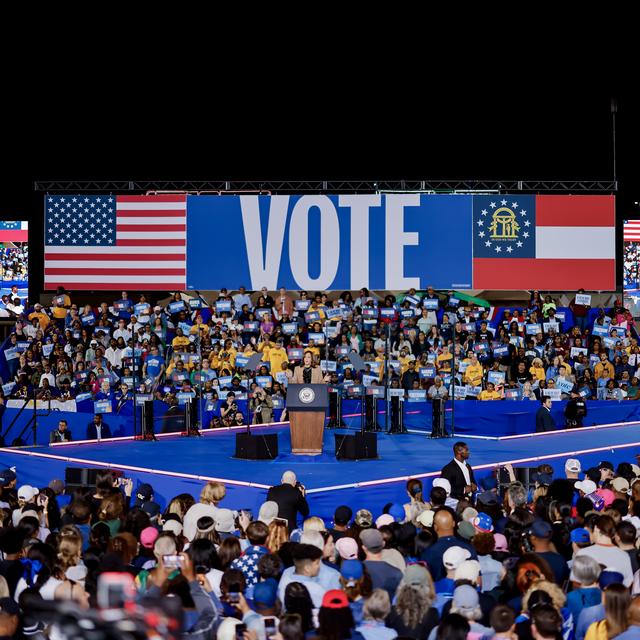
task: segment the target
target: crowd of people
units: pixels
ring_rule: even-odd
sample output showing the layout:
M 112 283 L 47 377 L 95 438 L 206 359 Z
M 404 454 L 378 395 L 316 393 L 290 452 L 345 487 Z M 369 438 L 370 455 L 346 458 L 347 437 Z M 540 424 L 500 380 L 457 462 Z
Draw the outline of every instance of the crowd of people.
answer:
M 528 487 L 516 480 L 517 469 L 507 466 L 476 481 L 467 444 L 458 441 L 453 448 L 453 457 L 427 490 L 420 479 L 407 480 L 405 500 L 388 504 L 377 514 L 366 508 L 366 492 L 356 509 L 337 503 L 331 523 L 313 515 L 303 485 L 292 471 L 284 472 L 280 485 L 270 489 L 258 513 L 228 509 L 225 485 L 214 481 L 203 486 L 198 497 L 183 493 L 170 498 L 162 509 L 150 484 L 138 485 L 110 470 L 98 471 L 94 486 L 65 488 L 63 481 L 53 478 L 47 487 L 34 487 L 20 482 L 20 469 L 0 469 L 0 638 L 138 637 L 237 640 L 332 640 L 455 639 L 626 640 L 640 637 L 640 566 L 637 547 L 640 530 L 640 468 L 636 463 L 603 461 L 585 470 L 578 459 L 567 459 L 559 478 L 546 463 L 537 468 Z
M 640 273 L 639 269 L 640 251 L 640 242 L 630 242 L 624 241 L 624 248 L 623 273 L 623 284 L 626 289 L 636 289 L 640 288 Z
M 570 305 L 571 323 L 551 296 L 532 292 L 529 302 L 516 308 L 492 309 L 460 301 L 453 292 L 414 291 L 382 298 L 363 288 L 355 299 L 349 291 L 330 299 L 327 293 L 292 295 L 285 290 L 249 293 L 242 287 L 233 295 L 223 288 L 215 300 L 176 293 L 166 305 L 152 305 L 144 294 L 135 302 L 123 291 L 118 299 L 95 306 L 77 304 L 62 287 L 47 308 L 38 303 L 25 308 L 19 299 L 5 305 L 16 319 L 15 330 L 3 347 L 5 363 L 2 397 L 111 400 L 114 404 L 130 397 L 133 387 L 173 406 L 179 393 L 191 393 L 217 404 L 216 424 L 234 424 L 245 418 L 232 408 L 237 399 L 249 399 L 259 422 L 281 417 L 287 386 L 296 368 L 307 356 L 322 372 L 321 380 L 342 391 L 355 384 L 403 389 L 412 399 L 455 398 L 476 400 L 570 398 L 572 390 L 587 399 L 636 400 L 640 393 L 638 372 L 640 351 L 632 315 L 619 301 L 612 309 L 600 308 L 590 321 L 590 307 L 574 297 Z M 245 369 L 251 355 L 262 354 L 257 371 Z M 348 357 L 355 352 L 362 358 L 365 370 L 356 370 Z
M 28 247 L 28 243 L 8 243 L 0 248 L 0 259 L 2 271 L 2 280 L 13 280 L 28 281 L 28 262 L 29 256 Z

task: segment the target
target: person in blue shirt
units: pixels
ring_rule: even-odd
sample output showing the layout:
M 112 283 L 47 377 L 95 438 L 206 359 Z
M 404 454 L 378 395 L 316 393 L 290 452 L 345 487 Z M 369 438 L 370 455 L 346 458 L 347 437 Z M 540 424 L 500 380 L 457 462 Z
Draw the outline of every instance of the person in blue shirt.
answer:
M 470 554 L 470 559 L 477 559 L 477 554 L 474 548 L 466 541 L 454 535 L 455 520 L 449 509 L 445 508 L 441 508 L 436 513 L 434 517 L 434 528 L 438 536 L 437 542 L 422 552 L 420 559 L 426 561 L 435 583 L 444 576 L 443 555 L 448 548 L 456 546 L 468 550 Z
M 121 291 L 121 299 L 114 301 L 114 310 L 118 315 L 119 318 L 129 321 L 133 307 L 133 301 L 129 299 L 127 291 Z
M 154 383 L 161 377 L 165 370 L 165 359 L 160 355 L 157 347 L 153 346 L 151 349 L 151 353 L 147 357 L 143 366 L 143 375 L 145 379 L 150 378 Z
M 582 555 L 584 556 L 576 556 L 573 561 L 572 568 L 573 576 L 580 586 L 567 594 L 567 601 L 566 606 L 571 611 L 574 621 L 578 621 L 580 613 L 585 609 L 600 604 L 601 600 L 601 591 L 598 585 L 598 579 L 601 572 L 601 568 L 598 562 L 590 556 Z
M 637 597 L 632 599 L 628 612 L 628 619 L 629 625 L 626 631 L 617 636 L 616 635 L 616 640 L 636 640 L 640 639 L 640 598 Z

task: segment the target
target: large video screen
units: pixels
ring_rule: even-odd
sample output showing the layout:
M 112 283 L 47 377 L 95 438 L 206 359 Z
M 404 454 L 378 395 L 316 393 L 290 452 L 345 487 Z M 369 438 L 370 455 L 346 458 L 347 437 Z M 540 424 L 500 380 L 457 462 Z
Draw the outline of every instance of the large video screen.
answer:
M 623 258 L 623 281 L 625 290 L 632 291 L 640 290 L 640 276 L 639 272 L 640 254 L 640 220 L 624 220 L 624 227 Z
M 8 221 L 0 221 L 1 283 L 0 281 L 1 295 L 12 295 L 19 298 L 22 302 L 28 297 L 28 288 L 29 274 L 28 267 L 29 257 L 28 234 L 28 221 Z
M 400 291 L 412 288 L 518 290 L 615 290 L 615 197 L 606 195 L 458 194 L 387 193 L 350 195 L 201 195 L 167 194 L 147 195 L 74 194 L 46 195 L 45 204 L 44 284 L 48 290 L 61 286 L 71 290 L 215 290 L 238 287 L 319 291 L 368 289 Z M 212 252 L 212 239 L 224 238 Z

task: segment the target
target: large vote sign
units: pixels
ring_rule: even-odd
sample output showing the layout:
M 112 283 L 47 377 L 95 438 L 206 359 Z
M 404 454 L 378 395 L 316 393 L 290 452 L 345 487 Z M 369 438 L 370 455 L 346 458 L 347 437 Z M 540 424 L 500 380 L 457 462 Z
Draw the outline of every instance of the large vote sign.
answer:
M 470 197 L 427 196 L 418 194 L 391 194 L 387 195 L 363 195 L 241 196 L 235 197 L 201 196 L 188 199 L 188 227 L 187 288 L 192 289 L 234 288 L 243 283 L 249 289 L 278 288 L 319 290 L 368 288 L 400 290 L 412 287 L 470 288 L 472 284 L 472 211 Z
M 361 288 L 394 290 L 421 289 L 476 289 L 615 290 L 615 212 L 613 196 L 493 194 L 488 195 L 396 193 L 351 195 L 203 195 L 165 194 L 145 196 L 117 195 L 48 195 L 45 199 L 45 287 L 63 286 L 72 289 L 213 290 L 243 286 L 249 289 L 357 290 Z

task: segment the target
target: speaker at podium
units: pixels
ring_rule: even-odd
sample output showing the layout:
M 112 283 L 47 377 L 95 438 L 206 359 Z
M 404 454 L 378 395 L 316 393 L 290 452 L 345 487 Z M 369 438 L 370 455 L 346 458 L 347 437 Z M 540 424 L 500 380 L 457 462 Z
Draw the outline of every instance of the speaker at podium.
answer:
M 327 385 L 323 384 L 292 384 L 288 385 L 286 402 L 290 425 L 292 449 L 292 454 L 303 455 L 318 455 L 322 453 L 324 424 L 326 412 L 329 402 Z

